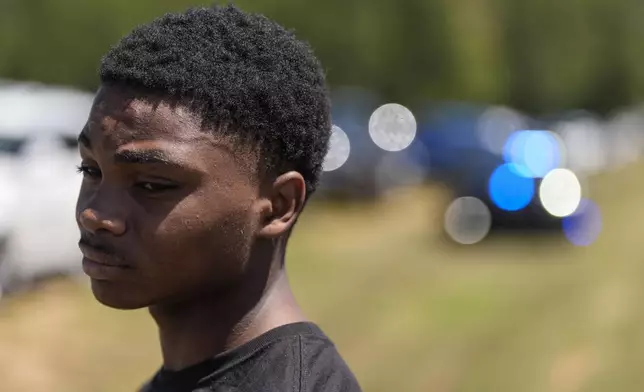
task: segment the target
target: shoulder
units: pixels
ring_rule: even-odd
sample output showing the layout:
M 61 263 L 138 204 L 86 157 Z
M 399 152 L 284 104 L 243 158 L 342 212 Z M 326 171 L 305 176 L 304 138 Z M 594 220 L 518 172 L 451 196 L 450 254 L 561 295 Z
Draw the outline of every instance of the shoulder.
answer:
M 304 330 L 299 333 L 275 341 L 270 345 L 264 348 L 255 359 L 253 366 L 246 366 L 243 372 L 245 382 L 239 385 L 239 391 L 282 391 L 305 392 L 361 392 L 358 382 L 331 340 L 318 329 L 308 331 Z
M 137 392 L 152 392 L 151 382 L 147 382 L 146 383 L 140 386 L 136 391 Z
M 315 324 L 305 323 L 299 323 L 280 327 L 265 334 L 246 345 L 208 362 L 208 369 L 197 377 L 192 377 L 191 387 L 182 389 L 196 391 L 204 389 L 215 391 L 259 392 L 278 391 L 305 392 L 361 392 L 358 382 L 331 340 Z M 149 382 L 140 388 L 138 392 L 144 392 L 177 390 L 176 384 L 168 384 L 171 380 L 167 378 L 161 379 L 159 371 Z
M 326 337 L 314 335 L 301 335 L 299 341 L 301 360 L 300 368 L 301 372 L 300 387 L 301 392 L 360 392 L 361 390 L 357 381 L 354 375 L 332 341 Z

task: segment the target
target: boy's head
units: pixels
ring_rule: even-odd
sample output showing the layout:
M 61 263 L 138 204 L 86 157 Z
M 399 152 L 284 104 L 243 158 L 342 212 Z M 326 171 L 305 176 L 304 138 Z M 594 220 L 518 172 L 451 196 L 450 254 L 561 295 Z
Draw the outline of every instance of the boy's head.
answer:
M 102 82 L 87 124 L 79 137 L 84 179 L 76 207 L 85 267 L 97 298 L 106 305 L 121 308 L 137 308 L 226 290 L 269 268 L 267 258 L 273 255 L 274 247 L 283 245 L 305 202 L 317 186 L 330 135 L 330 107 L 323 70 L 308 46 L 271 20 L 227 6 L 190 10 L 182 14 L 167 15 L 135 30 L 103 57 L 100 72 Z

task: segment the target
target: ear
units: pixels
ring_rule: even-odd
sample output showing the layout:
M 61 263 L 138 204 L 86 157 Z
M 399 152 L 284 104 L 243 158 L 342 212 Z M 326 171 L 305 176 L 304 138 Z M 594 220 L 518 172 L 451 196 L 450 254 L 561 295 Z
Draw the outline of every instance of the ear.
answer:
M 301 174 L 295 171 L 291 171 L 279 176 L 270 187 L 264 210 L 263 225 L 258 234 L 262 238 L 274 238 L 282 236 L 289 231 L 294 224 L 302 209 L 306 198 L 306 187 L 305 182 Z

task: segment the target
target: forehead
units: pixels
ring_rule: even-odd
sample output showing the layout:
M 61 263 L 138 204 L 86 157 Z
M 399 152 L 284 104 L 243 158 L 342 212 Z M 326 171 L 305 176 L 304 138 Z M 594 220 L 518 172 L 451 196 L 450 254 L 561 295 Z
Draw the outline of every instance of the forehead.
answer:
M 216 143 L 213 133 L 203 131 L 200 118 L 182 105 L 175 105 L 151 95 L 143 96 L 130 89 L 116 86 L 101 86 L 91 109 L 87 128 L 85 132 L 92 142 L 101 142 L 105 147 L 110 146 L 115 148 L 126 143 L 137 141 L 162 141 L 180 143 Z
M 149 149 L 161 154 L 176 166 L 183 166 L 190 169 L 205 172 L 227 172 L 228 177 L 239 173 L 254 183 L 256 172 L 256 156 L 250 150 L 242 149 L 236 144 L 203 127 L 199 116 L 183 105 L 170 103 L 162 98 L 149 95 L 144 96 L 130 89 L 117 86 L 104 86 L 100 88 L 92 107 L 88 121 L 79 138 L 83 148 L 88 148 L 94 155 L 115 156 L 131 150 L 143 153 Z

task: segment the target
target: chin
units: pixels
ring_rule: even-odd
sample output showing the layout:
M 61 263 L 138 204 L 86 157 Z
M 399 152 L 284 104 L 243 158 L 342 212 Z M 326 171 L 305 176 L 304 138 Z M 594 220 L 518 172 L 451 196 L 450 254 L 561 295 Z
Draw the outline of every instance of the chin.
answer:
M 93 294 L 97 301 L 103 305 L 114 309 L 125 310 L 133 310 L 148 307 L 151 303 L 151 301 L 146 301 L 142 295 L 142 293 L 114 282 L 91 279 L 91 287 Z

